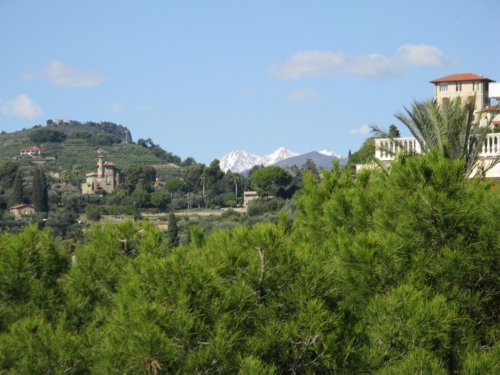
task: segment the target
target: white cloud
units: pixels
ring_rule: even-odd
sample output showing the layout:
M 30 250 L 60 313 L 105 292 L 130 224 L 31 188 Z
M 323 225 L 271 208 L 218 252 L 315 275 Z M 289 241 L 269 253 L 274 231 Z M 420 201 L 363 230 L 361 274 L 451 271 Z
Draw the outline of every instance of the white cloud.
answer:
M 316 91 L 311 89 L 303 88 L 304 89 L 299 89 L 291 92 L 287 97 L 288 100 L 299 101 L 308 101 L 316 99 L 320 96 L 319 95 Z
M 284 80 L 294 80 L 322 76 L 333 76 L 343 74 L 350 74 L 364 78 L 381 80 L 399 77 L 404 70 L 425 66 L 437 66 L 448 65 L 450 61 L 441 50 L 434 46 L 422 44 L 418 45 L 405 44 L 399 47 L 396 54 L 392 56 L 388 56 L 376 53 L 363 55 L 352 55 L 341 52 L 315 51 L 305 51 L 294 54 L 285 62 L 278 64 L 274 64 L 269 67 L 269 73 L 276 78 Z
M 371 130 L 371 128 L 369 124 L 364 124 L 359 128 L 355 129 L 351 129 L 350 133 L 353 135 L 362 134 L 366 134 L 370 132 Z
M 41 107 L 36 103 L 27 95 L 23 93 L 19 95 L 15 98 L 10 100 L 0 100 L 0 113 L 10 116 L 23 118 L 32 119 L 36 118 L 41 115 L 42 111 Z
M 79 68 L 67 65 L 61 62 L 54 60 L 42 69 L 43 74 L 47 76 L 53 85 L 65 87 L 87 87 L 96 86 L 101 84 L 107 79 L 99 73 L 89 71 Z

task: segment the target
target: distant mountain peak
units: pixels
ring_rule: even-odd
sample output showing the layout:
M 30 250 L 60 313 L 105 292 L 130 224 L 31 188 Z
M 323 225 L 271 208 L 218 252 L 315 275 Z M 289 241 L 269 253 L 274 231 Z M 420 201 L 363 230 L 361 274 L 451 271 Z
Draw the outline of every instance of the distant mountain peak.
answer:
M 333 157 L 341 159 L 342 157 L 342 155 L 334 152 L 330 150 L 325 150 L 327 149 L 319 151 L 318 151 L 319 153 L 324 155 Z
M 292 157 L 297 156 L 298 154 L 284 147 L 280 147 L 269 155 L 263 155 L 253 154 L 243 150 L 236 149 L 223 156 L 220 160 L 220 168 L 226 172 L 229 170 L 236 173 L 240 173 L 253 167 L 259 165 L 270 166 L 282 160 Z

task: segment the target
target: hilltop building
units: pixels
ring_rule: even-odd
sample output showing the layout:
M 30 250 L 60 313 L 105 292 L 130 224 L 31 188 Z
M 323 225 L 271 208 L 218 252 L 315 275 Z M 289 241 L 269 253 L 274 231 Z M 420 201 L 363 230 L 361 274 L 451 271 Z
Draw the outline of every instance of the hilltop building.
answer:
M 34 146 L 30 147 L 28 147 L 20 149 L 20 156 L 23 157 L 27 156 L 30 157 L 37 157 L 41 156 L 41 148 Z
M 500 133 L 494 132 L 495 129 L 500 126 L 500 84 L 488 78 L 472 73 L 460 73 L 446 76 L 431 81 L 435 86 L 435 100 L 440 103 L 458 98 L 464 103 L 468 101 L 474 103 L 474 116 L 481 116 L 479 120 L 479 126 L 485 126 L 489 123 L 492 132 L 487 135 L 479 156 L 480 163 L 486 164 L 495 158 L 500 156 Z M 389 162 L 393 160 L 398 152 L 403 149 L 418 154 L 422 154 L 422 148 L 415 138 L 411 137 L 393 139 L 385 138 L 380 138 L 375 140 L 375 157 L 384 162 Z M 493 178 L 500 178 L 500 162 L 486 172 L 486 177 Z M 357 169 L 365 168 L 368 166 L 359 165 Z
M 97 172 L 91 172 L 86 174 L 86 180 L 81 186 L 82 194 L 95 194 L 112 193 L 116 188 L 118 184 L 123 180 L 119 170 L 114 163 L 104 161 L 104 151 L 99 148 L 98 155 Z

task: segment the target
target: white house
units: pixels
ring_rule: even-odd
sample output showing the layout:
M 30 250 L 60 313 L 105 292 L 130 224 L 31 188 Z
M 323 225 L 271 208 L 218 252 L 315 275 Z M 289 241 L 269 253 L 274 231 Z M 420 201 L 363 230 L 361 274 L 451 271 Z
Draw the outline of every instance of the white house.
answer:
M 480 124 L 491 123 L 492 132 L 488 134 L 482 146 L 479 156 L 478 168 L 487 167 L 495 158 L 500 157 L 500 133 L 493 132 L 500 127 L 500 84 L 490 79 L 471 73 L 461 73 L 459 74 L 454 74 L 431 81 L 435 86 L 435 98 L 438 103 L 456 98 L 460 98 L 463 102 L 468 101 L 474 101 L 475 105 L 475 115 L 481 115 Z M 395 159 L 398 152 L 402 150 L 406 150 L 416 154 L 422 154 L 422 147 L 414 137 L 392 139 L 386 138 L 375 139 L 375 157 L 384 162 L 389 162 Z M 486 172 L 486 177 L 493 178 L 500 178 L 500 162 Z

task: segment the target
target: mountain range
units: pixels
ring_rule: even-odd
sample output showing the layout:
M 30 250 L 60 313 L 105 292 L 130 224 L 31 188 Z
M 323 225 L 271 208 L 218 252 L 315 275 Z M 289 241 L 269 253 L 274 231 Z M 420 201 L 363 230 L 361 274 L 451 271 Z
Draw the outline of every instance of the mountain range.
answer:
M 220 168 L 226 172 L 229 170 L 236 173 L 242 173 L 258 165 L 268 166 L 271 165 L 276 165 L 286 169 L 294 165 L 302 167 L 309 158 L 319 167 L 330 169 L 332 162 L 341 158 L 341 155 L 336 154 L 328 150 L 316 151 L 304 154 L 299 154 L 283 147 L 281 147 L 270 154 L 266 155 L 260 155 L 241 150 L 234 150 L 220 158 Z

